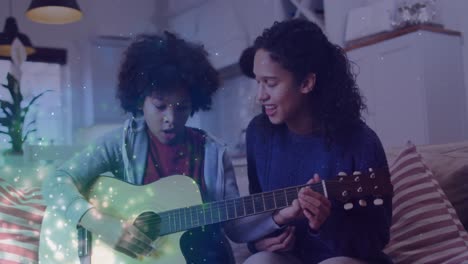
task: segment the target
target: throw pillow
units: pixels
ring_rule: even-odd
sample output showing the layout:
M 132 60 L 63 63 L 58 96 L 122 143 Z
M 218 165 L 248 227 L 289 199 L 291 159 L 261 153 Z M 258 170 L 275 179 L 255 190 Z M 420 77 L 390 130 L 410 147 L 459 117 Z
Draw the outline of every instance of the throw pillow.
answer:
M 45 207 L 42 202 L 42 197 L 39 188 L 30 188 L 20 189 L 16 188 L 0 177 L 0 263 L 9 264 L 29 263 L 33 264 L 38 262 L 38 258 L 39 233 Z
M 424 163 L 421 156 L 411 142 L 405 147 L 390 166 L 391 180 L 394 187 L 392 226 L 390 232 L 390 241 L 384 251 L 397 263 L 459 263 L 468 262 L 468 235 L 461 224 L 453 208 L 431 172 Z

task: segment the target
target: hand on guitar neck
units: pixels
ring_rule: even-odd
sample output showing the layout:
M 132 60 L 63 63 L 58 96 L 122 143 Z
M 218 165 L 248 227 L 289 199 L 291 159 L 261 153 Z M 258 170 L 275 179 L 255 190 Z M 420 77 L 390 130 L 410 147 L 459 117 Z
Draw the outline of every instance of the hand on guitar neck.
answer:
M 331 204 L 329 200 L 321 194 L 307 187 L 303 187 L 300 191 L 297 199 L 293 201 L 292 205 L 275 212 L 273 216 L 274 221 L 279 225 L 285 225 L 294 220 L 306 217 L 308 219 L 310 228 L 314 230 L 318 230 L 322 224 L 328 217 L 330 213 Z M 313 178 L 308 181 L 307 184 L 314 184 L 320 182 L 320 178 L 318 174 L 315 174 Z
M 117 250 L 133 258 L 136 258 L 140 255 L 146 255 L 150 253 L 155 249 L 151 246 L 153 241 L 149 238 L 131 223 L 115 217 L 101 213 L 97 209 L 93 208 L 85 213 L 81 219 L 80 224 L 96 236 L 100 236 L 103 241 Z
M 285 225 L 297 219 L 301 219 L 305 217 L 308 219 L 309 227 L 313 230 L 318 230 L 322 224 L 328 217 L 330 213 L 331 203 L 327 198 L 307 187 L 303 187 L 300 191 L 297 199 L 293 201 L 292 205 L 277 211 L 273 215 L 274 221 L 279 225 Z M 259 251 L 283 252 L 291 250 L 294 246 L 295 237 L 294 230 L 294 226 L 287 228 L 284 232 L 274 237 L 269 237 L 259 240 L 255 244 L 255 248 Z M 313 178 L 308 181 L 307 184 L 314 184 L 320 182 L 320 177 L 316 173 Z

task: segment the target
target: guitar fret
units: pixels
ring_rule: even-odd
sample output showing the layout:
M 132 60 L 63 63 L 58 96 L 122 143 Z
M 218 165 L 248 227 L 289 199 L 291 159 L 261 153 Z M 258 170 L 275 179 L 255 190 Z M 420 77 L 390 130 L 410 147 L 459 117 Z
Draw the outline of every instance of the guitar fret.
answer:
M 206 207 L 207 211 L 209 211 L 210 215 L 210 221 L 206 223 L 208 224 L 211 224 L 213 221 L 213 216 L 212 212 L 213 213 L 210 207 L 210 204 L 207 204 Z
M 196 217 L 197 222 L 197 226 L 200 226 L 201 225 L 201 221 L 202 221 L 200 218 L 199 210 L 200 206 L 195 206 L 194 209 L 194 213 Z
M 172 225 L 172 220 L 170 212 L 168 214 L 169 228 L 170 232 L 174 231 L 173 230 Z
M 291 192 L 290 194 L 291 188 L 287 188 L 289 189 L 285 189 L 286 199 L 287 206 L 291 205 L 294 199 L 294 197 L 291 197 Z
M 245 207 L 244 205 L 243 198 L 237 198 L 236 200 L 235 198 L 236 215 L 237 217 L 241 217 L 246 215 Z
M 276 197 L 275 197 L 274 193 L 271 193 L 273 199 L 272 199 L 274 204 L 274 208 L 278 208 L 276 201 Z
M 274 194 L 275 198 L 277 198 L 276 202 L 277 208 L 285 207 L 287 204 L 286 198 L 286 194 L 284 190 L 278 190 L 280 191 L 275 191 Z
M 218 204 L 219 220 L 220 221 L 225 221 L 227 218 L 227 210 L 226 201 L 219 201 Z
M 177 231 L 178 230 L 177 225 L 177 218 L 175 213 L 173 210 L 172 214 L 173 213 L 174 226 L 174 230 Z
M 217 206 L 218 216 L 218 221 L 219 223 L 222 219 L 222 215 L 221 211 L 222 203 L 221 205 L 222 201 L 221 201 L 219 202 L 218 203 L 218 208 Z
M 263 195 L 261 194 L 257 194 L 252 196 L 253 198 L 254 212 L 260 212 L 264 211 L 264 204 Z
M 217 210 L 216 202 L 210 204 L 210 209 L 212 218 L 212 222 L 210 223 L 214 223 L 219 222 L 219 210 Z
M 199 211 L 198 213 L 200 222 L 199 220 L 199 224 L 200 226 L 205 224 L 206 222 L 206 218 L 203 207 L 205 205 L 201 205 L 197 207 L 199 207 Z M 203 218 L 203 222 L 202 219 L 200 217 L 200 214 Z
M 238 202 L 237 203 L 238 199 L 236 199 L 238 198 L 232 200 L 232 201 L 234 212 L 234 217 L 238 217 L 239 216 L 237 208 Z
M 274 199 L 272 193 L 266 193 L 262 195 L 263 197 L 264 204 L 264 208 L 265 210 L 269 210 L 276 209 L 276 204 L 275 206 Z
M 179 219 L 179 230 L 183 229 L 182 228 L 182 218 L 181 211 L 179 210 L 177 210 L 177 215 Z
M 237 214 L 236 211 L 235 200 L 228 200 L 227 202 L 229 207 L 228 210 L 228 218 L 231 219 L 235 218 Z
M 189 209 L 192 222 L 191 223 L 191 227 L 194 227 L 198 225 L 198 222 L 196 216 L 197 216 L 196 211 L 196 206 L 190 206 Z
M 184 223 L 183 228 L 185 230 L 187 226 L 187 214 L 185 212 L 185 207 L 180 211 L 182 211 Z
M 217 202 L 216 209 L 217 207 L 218 217 L 218 218 L 216 222 L 220 222 L 221 218 L 221 202 Z
M 245 215 L 250 215 L 254 213 L 255 212 L 254 207 L 253 200 L 252 196 L 247 196 L 242 199 L 244 199 L 244 203 Z
M 190 222 L 189 227 L 193 227 L 194 226 L 193 219 L 191 211 L 191 207 L 186 208 L 188 209 L 188 212 L 190 216 Z
M 189 220 L 188 217 L 188 207 L 184 207 L 183 210 L 184 215 L 184 219 L 185 223 L 184 228 L 185 229 L 190 226 Z
M 225 219 L 222 220 L 225 220 L 229 219 L 229 215 L 228 210 L 227 201 L 224 201 L 224 206 L 226 214 L 226 215 Z

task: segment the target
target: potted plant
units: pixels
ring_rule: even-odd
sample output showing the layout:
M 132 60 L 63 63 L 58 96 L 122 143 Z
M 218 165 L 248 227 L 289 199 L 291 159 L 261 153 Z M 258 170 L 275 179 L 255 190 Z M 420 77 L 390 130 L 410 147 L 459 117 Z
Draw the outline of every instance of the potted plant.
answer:
M 45 93 L 51 90 L 47 90 L 33 97 L 25 107 L 22 107 L 23 100 L 23 96 L 21 92 L 19 82 L 12 74 L 8 73 L 7 78 L 7 84 L 2 84 L 2 86 L 8 90 L 10 95 L 11 95 L 12 101 L 0 99 L 0 106 L 1 110 L 0 117 L 0 134 L 4 134 L 9 136 L 11 145 L 11 148 L 4 153 L 8 155 L 23 155 L 23 144 L 27 139 L 30 133 L 34 132 L 37 130 L 31 126 L 36 122 L 35 119 L 30 122 L 25 126 L 24 124 L 26 116 L 29 112 L 30 108 L 35 102 L 38 99 Z

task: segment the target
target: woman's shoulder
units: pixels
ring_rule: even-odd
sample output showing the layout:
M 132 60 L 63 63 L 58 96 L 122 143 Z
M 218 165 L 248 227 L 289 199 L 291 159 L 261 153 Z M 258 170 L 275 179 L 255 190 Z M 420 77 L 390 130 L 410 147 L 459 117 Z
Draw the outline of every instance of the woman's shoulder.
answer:
M 349 148 L 355 149 L 362 149 L 373 148 L 376 146 L 381 145 L 380 139 L 375 131 L 367 125 L 364 121 L 360 121 L 351 127 L 347 129 L 345 133 L 346 137 L 341 138 L 340 140 L 343 145 Z

